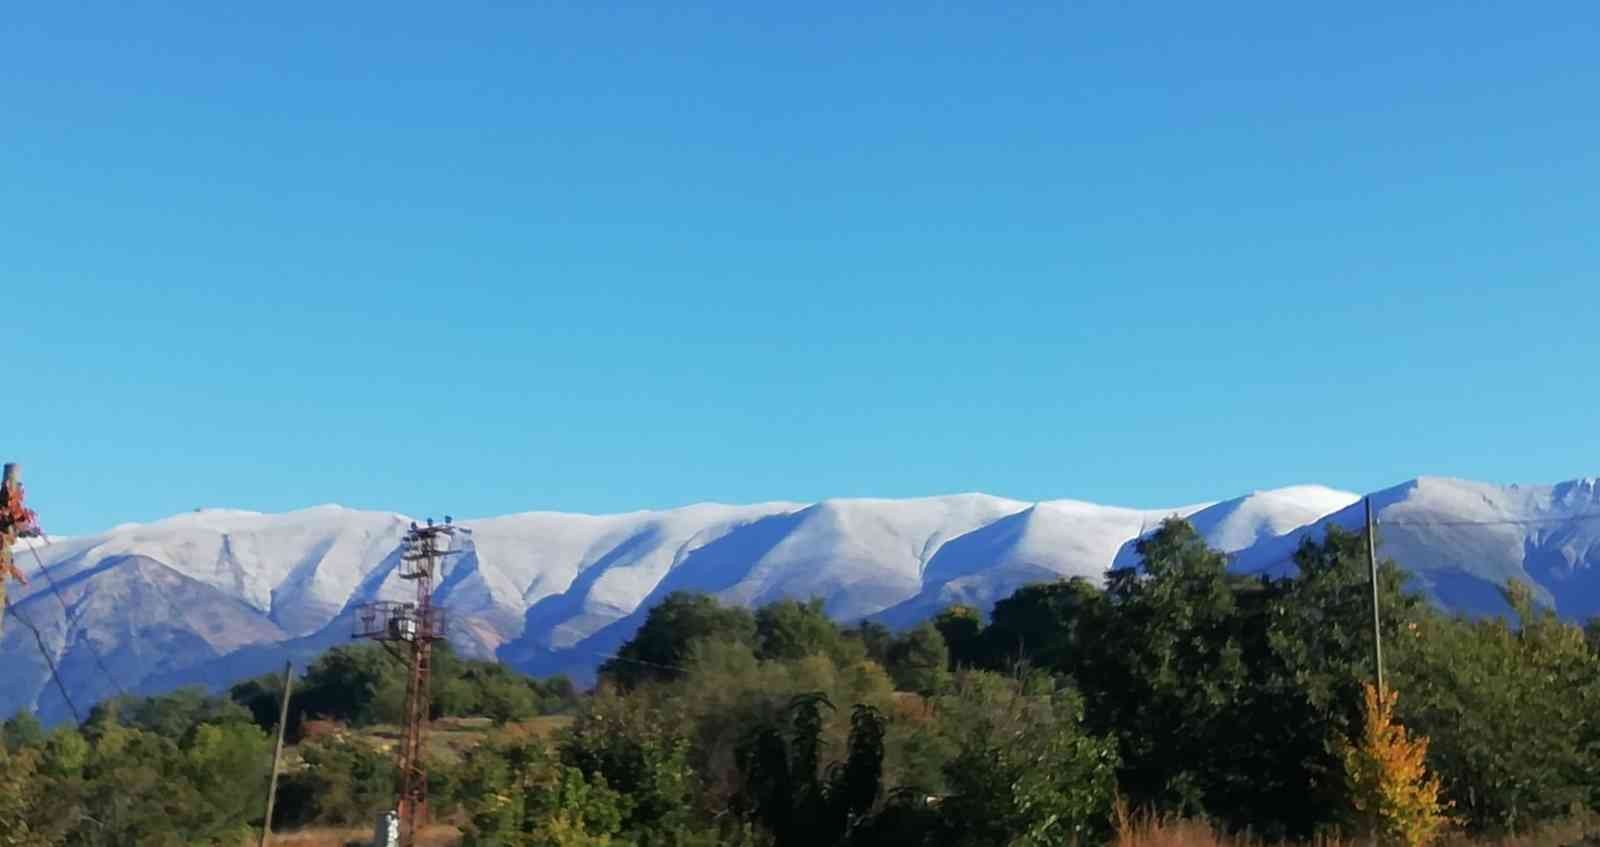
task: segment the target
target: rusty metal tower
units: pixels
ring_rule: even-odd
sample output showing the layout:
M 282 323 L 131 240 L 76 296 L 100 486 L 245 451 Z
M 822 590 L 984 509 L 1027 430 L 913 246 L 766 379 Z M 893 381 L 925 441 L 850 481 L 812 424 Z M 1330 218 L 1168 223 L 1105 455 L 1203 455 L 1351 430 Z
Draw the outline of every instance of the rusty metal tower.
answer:
M 411 847 L 427 817 L 427 776 L 424 760 L 424 740 L 430 712 L 430 685 L 432 642 L 445 638 L 445 609 L 432 605 L 432 591 L 442 558 L 459 552 L 448 549 L 453 536 L 471 531 L 454 525 L 448 515 L 443 524 L 436 525 L 430 518 L 422 527 L 413 521 L 402 542 L 398 572 L 401 578 L 415 583 L 415 602 L 379 601 L 362 605 L 357 610 L 354 637 L 380 641 L 409 665 L 401 740 L 397 752 L 397 793 L 396 812 L 400 823 L 402 847 Z

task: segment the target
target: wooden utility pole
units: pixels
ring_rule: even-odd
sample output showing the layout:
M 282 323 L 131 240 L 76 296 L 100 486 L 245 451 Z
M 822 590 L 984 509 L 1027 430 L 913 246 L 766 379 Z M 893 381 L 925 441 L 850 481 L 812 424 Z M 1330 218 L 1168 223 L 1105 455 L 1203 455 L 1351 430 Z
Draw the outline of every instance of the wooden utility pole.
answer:
M 284 742 L 292 683 L 292 662 L 286 662 L 285 667 L 277 735 L 272 764 L 271 776 L 267 796 L 262 830 L 258 847 L 266 847 L 270 839 L 276 791 Z
M 18 538 L 31 536 L 37 532 L 33 513 L 24 506 L 20 466 L 14 463 L 6 463 L 0 478 L 0 624 L 3 624 L 4 612 L 8 605 L 7 596 L 8 583 L 12 578 L 25 584 L 25 580 L 13 561 L 12 548 Z
M 1370 497 L 1364 498 L 1367 550 L 1372 598 L 1373 636 L 1373 644 L 1376 682 L 1378 692 L 1381 698 L 1385 691 L 1384 684 L 1381 639 L 1378 570 L 1375 548 L 1375 524 Z

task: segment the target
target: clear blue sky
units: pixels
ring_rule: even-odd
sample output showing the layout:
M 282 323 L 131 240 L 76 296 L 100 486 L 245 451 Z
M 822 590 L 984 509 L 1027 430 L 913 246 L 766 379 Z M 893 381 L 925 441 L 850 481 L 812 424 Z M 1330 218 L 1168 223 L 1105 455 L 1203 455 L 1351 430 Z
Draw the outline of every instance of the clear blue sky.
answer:
M 1366 491 L 1424 473 L 1535 483 L 1600 472 L 1600 7 L 1595 4 L 993 4 L 731 3 L 715 5 L 280 3 L 226 11 L 214 3 L 61 4 L 14 10 L 0 36 L 0 351 L 10 381 L 0 454 L 26 463 L 31 498 L 49 530 L 72 534 L 209 505 L 278 510 L 323 503 L 473 517 L 539 508 L 606 511 L 718 501 L 919 495 L 968 490 L 1159 507 L 1307 480 Z

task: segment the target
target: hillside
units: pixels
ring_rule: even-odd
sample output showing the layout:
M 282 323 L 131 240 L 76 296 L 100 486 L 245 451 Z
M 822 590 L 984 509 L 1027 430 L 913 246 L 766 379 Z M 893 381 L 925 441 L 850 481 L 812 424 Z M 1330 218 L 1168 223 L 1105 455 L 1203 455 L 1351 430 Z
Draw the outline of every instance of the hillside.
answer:
M 1361 520 L 1357 494 L 1301 485 L 1196 506 L 1139 510 L 1065 500 L 1031 503 L 977 494 L 898 500 L 842 499 L 809 504 L 697 505 L 672 510 L 600 516 L 537 512 L 462 522 L 473 530 L 445 566 L 437 597 L 452 610 L 451 638 L 463 655 L 494 656 L 526 671 L 570 673 L 582 679 L 633 632 L 652 603 L 675 589 L 711 592 L 726 602 L 752 606 L 783 597 L 821 597 L 829 614 L 843 621 L 871 617 L 894 626 L 907 625 L 954 601 L 986 607 L 1023 584 L 1065 576 L 1097 577 L 1110 566 L 1135 563 L 1132 542 L 1169 515 L 1187 516 L 1211 545 L 1235 555 L 1236 570 L 1282 570 L 1300 539 L 1326 520 L 1354 528 Z M 215 686 L 277 668 L 286 657 L 303 660 L 349 638 L 349 609 L 368 600 L 405 598 L 394 555 L 408 516 L 321 506 L 279 515 L 211 509 L 58 542 L 39 551 L 61 598 L 42 577 L 12 589 L 17 612 L 40 627 L 76 702 L 92 702 L 114 691 L 93 654 L 103 655 L 117 685 L 149 693 L 192 681 Z M 1600 500 L 1593 479 L 1548 486 L 1502 486 L 1424 477 L 1376 494 L 1384 553 L 1417 572 L 1420 587 L 1447 607 L 1479 612 L 1501 609 L 1494 586 L 1510 576 L 1533 582 L 1541 599 L 1575 619 L 1600 611 L 1597 574 Z M 8 624 L 0 640 L 0 668 L 13 683 L 0 693 L 0 714 L 35 705 L 47 719 L 66 711 L 25 628 Z

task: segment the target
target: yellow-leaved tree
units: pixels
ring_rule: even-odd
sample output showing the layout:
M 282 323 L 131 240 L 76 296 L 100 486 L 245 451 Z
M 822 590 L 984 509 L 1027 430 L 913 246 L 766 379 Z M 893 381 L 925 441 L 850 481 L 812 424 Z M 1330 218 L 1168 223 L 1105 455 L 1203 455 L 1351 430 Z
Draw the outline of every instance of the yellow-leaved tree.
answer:
M 1381 844 L 1420 847 L 1430 844 L 1451 822 L 1446 801 L 1441 800 L 1440 777 L 1429 773 L 1424 762 L 1428 746 L 1427 736 L 1413 736 L 1395 720 L 1393 713 L 1398 694 L 1392 690 L 1381 693 L 1369 682 L 1364 689 L 1363 732 L 1357 741 L 1339 739 L 1354 826 L 1362 836 L 1376 837 Z

